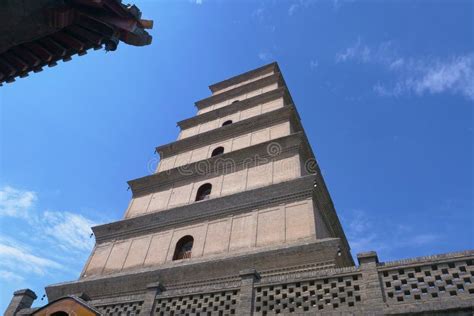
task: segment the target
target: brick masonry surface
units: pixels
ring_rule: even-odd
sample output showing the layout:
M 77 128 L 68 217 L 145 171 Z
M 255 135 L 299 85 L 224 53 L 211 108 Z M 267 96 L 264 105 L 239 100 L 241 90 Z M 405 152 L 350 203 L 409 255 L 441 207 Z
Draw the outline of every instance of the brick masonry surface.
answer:
M 161 159 L 157 173 L 129 181 L 133 196 L 124 220 L 94 227 L 96 246 L 79 280 L 45 287 L 49 303 L 39 309 L 30 307 L 37 296 L 29 289 L 16 291 L 4 316 L 47 314 L 55 308 L 66 308 L 66 301 L 72 304 L 68 311 L 69 315 L 81 315 L 79 310 L 90 309 L 92 315 L 166 316 L 171 315 L 395 315 L 473 315 L 474 301 L 474 250 L 381 263 L 375 252 L 360 253 L 357 257 L 359 265 L 355 267 L 349 246 L 318 164 L 305 133 L 298 113 L 277 64 L 273 63 L 209 86 L 213 95 L 197 102 L 198 115 L 180 122 L 181 133 L 176 141 L 155 148 Z M 193 236 L 192 258 L 174 260 L 175 249 L 183 236 Z M 198 194 L 203 185 L 213 189 L 198 200 Z M 232 162 L 231 169 L 224 161 Z
M 417 258 L 379 264 L 375 252 L 358 255 L 360 264 L 356 267 L 321 269 L 302 269 L 295 271 L 264 273 L 259 274 L 255 270 L 255 281 L 250 283 L 242 275 L 240 282 L 218 281 L 202 282 L 202 285 L 194 284 L 186 288 L 169 285 L 169 290 L 164 290 L 152 298 L 154 306 L 151 313 L 146 315 L 316 315 L 357 315 L 408 314 L 421 313 L 425 315 L 472 315 L 474 310 L 474 250 L 464 252 Z M 140 307 L 144 301 L 125 301 L 111 302 L 107 305 L 100 304 L 100 300 L 89 302 L 106 315 L 140 315 Z M 250 284 L 251 295 L 240 295 Z M 241 307 L 248 308 L 252 310 L 242 310 Z

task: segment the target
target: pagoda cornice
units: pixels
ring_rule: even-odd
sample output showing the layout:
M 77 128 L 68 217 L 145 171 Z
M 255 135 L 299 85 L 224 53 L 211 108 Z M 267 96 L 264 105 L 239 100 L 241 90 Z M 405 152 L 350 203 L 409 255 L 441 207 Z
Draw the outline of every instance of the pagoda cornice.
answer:
M 216 83 L 209 86 L 209 88 L 213 93 L 220 90 L 224 89 L 230 86 L 235 85 L 240 83 L 251 79 L 258 76 L 272 71 L 276 73 L 276 72 L 280 72 L 279 65 L 275 62 L 271 63 L 263 66 L 253 70 L 247 72 Z
M 254 91 L 257 89 L 265 87 L 272 84 L 277 83 L 279 87 L 286 85 L 282 76 L 279 72 L 260 79 L 259 79 L 238 87 L 229 90 L 209 97 L 195 102 L 195 106 L 200 110 L 207 107 L 212 105 L 243 94 L 249 92 Z
M 239 272 L 251 266 L 258 270 L 267 278 L 282 276 L 282 272 L 294 273 L 294 277 L 301 277 L 303 272 L 308 275 L 322 273 L 322 268 L 334 268 L 338 249 L 341 244 L 339 238 L 327 238 L 318 240 L 304 240 L 290 245 L 286 244 L 270 246 L 241 253 L 236 253 L 197 258 L 178 264 L 174 262 L 158 266 L 144 267 L 138 270 L 121 272 L 112 274 L 82 278 L 76 281 L 51 285 L 45 288 L 49 300 L 51 301 L 71 293 L 87 293 L 88 296 L 99 299 L 115 296 L 126 296 L 132 298 L 138 295 L 145 295 L 146 287 L 153 280 L 159 280 L 166 288 L 174 289 L 179 293 L 187 293 L 183 288 L 183 282 L 187 282 L 187 288 L 200 287 L 202 292 L 213 290 L 223 283 L 229 288 L 240 288 L 241 282 Z M 183 276 L 187 277 L 183 281 Z
M 113 240 L 126 238 L 159 232 L 174 227 L 186 226 L 195 223 L 227 216 L 244 213 L 260 207 L 266 207 L 313 197 L 314 183 L 316 182 L 317 175 L 308 175 L 296 179 L 264 187 L 254 189 L 216 198 L 214 198 L 143 215 L 93 227 L 92 229 L 98 244 Z
M 128 181 L 134 197 L 154 192 L 159 188 L 165 188 L 179 182 L 212 177 L 231 171 L 238 170 L 243 167 L 248 167 L 258 164 L 264 164 L 274 160 L 279 160 L 298 152 L 301 154 L 302 159 L 309 159 L 313 157 L 308 144 L 306 137 L 303 132 L 298 132 L 290 135 L 271 140 L 234 151 L 181 166 L 136 179 Z M 276 147 L 276 152 L 271 152 L 270 146 Z
M 166 144 L 155 148 L 156 152 L 160 155 L 161 159 L 174 155 L 181 152 L 201 147 L 208 144 L 233 137 L 254 130 L 267 127 L 279 122 L 290 120 L 290 121 L 294 127 L 299 127 L 299 117 L 295 108 L 291 103 L 282 108 L 240 121 L 235 123 L 202 133 Z M 301 129 L 297 128 L 298 132 Z
M 240 111 L 247 109 L 262 103 L 272 101 L 281 97 L 285 98 L 284 99 L 284 104 L 291 104 L 291 97 L 288 90 L 286 86 L 278 88 L 250 98 L 242 100 L 220 108 L 183 120 L 176 124 L 182 129 L 186 129 L 197 125 L 203 123 Z

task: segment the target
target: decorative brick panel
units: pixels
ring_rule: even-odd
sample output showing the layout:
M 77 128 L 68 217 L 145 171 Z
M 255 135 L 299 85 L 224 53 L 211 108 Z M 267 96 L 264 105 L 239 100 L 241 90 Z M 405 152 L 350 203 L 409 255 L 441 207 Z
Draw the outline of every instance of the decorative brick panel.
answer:
M 225 291 L 209 293 L 197 294 L 175 297 L 158 297 L 153 315 L 159 316 L 178 315 L 235 315 L 238 301 L 238 290 L 233 290 L 229 291 Z
M 294 314 L 322 312 L 325 311 L 338 311 L 356 307 L 361 304 L 361 276 L 356 274 L 337 277 L 274 285 L 256 287 L 255 315 Z
M 401 304 L 439 300 L 456 297 L 474 300 L 474 260 L 460 260 L 450 262 L 429 264 L 407 267 L 403 267 L 386 270 L 381 271 L 382 281 L 388 305 Z
M 125 315 L 130 316 L 136 316 L 140 314 L 140 311 L 143 304 L 143 301 L 135 301 L 137 302 L 132 302 L 112 304 L 108 305 L 96 306 L 96 309 L 101 312 L 102 315 L 109 316 L 121 316 Z

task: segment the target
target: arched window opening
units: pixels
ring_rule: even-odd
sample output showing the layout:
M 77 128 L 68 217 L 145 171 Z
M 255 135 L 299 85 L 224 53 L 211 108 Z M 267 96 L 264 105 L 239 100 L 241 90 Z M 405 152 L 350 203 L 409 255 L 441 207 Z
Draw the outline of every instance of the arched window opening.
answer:
M 211 156 L 212 157 L 223 154 L 224 152 L 224 147 L 220 146 L 216 148 L 212 151 Z
M 206 183 L 199 187 L 198 191 L 197 192 L 195 201 L 199 201 L 209 199 L 210 193 L 211 195 L 212 186 L 210 183 Z
M 176 247 L 173 258 L 173 260 L 178 260 L 191 258 L 192 249 L 194 241 L 193 237 L 189 235 L 183 237 L 177 242 Z
M 239 100 L 235 100 L 231 103 L 233 104 L 239 102 Z
M 63 311 L 59 311 L 52 313 L 51 316 L 69 316 L 69 314 Z
M 232 120 L 229 120 L 225 121 L 222 125 L 222 126 L 226 126 L 231 124 L 234 122 Z

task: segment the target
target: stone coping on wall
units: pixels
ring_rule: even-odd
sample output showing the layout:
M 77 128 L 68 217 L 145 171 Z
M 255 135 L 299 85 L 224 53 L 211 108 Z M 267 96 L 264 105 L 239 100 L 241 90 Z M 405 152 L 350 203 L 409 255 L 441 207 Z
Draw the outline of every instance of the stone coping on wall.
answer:
M 308 175 L 296 179 L 272 185 L 221 197 L 202 201 L 157 212 L 142 215 L 110 223 L 92 227 L 97 243 L 102 243 L 114 239 L 126 238 L 143 234 L 155 232 L 160 230 L 183 225 L 188 225 L 200 221 L 219 218 L 233 214 L 240 214 L 256 208 L 295 201 L 312 197 L 313 185 L 316 175 Z
M 166 144 L 155 148 L 161 159 L 163 159 L 185 151 L 201 147 L 212 143 L 239 135 L 243 133 L 247 133 L 252 130 L 257 130 L 260 128 L 264 128 L 280 122 L 284 122 L 290 120 L 294 132 L 298 132 L 301 131 L 301 127 L 298 114 L 294 106 L 290 104 L 284 107 L 228 125 L 221 127 L 217 130 L 212 130 Z
M 142 301 L 144 300 L 144 295 L 142 294 L 131 294 L 133 295 L 119 296 L 121 295 L 110 296 L 106 298 L 92 300 L 88 303 L 96 307 L 107 305 L 123 304 Z
M 241 74 L 213 84 L 208 87 L 213 92 L 215 92 L 224 89 L 228 87 L 253 78 L 270 71 L 276 72 L 280 72 L 279 67 L 277 62 L 273 62 L 268 64 L 252 70 Z
M 447 253 L 428 256 L 423 256 L 392 261 L 384 262 L 378 264 L 379 270 L 382 271 L 401 267 L 402 266 L 415 266 L 425 264 L 434 264 L 440 262 L 448 261 L 452 261 L 458 258 L 462 259 L 466 259 L 466 257 L 471 257 L 474 261 L 474 250 L 466 250 L 464 251 Z

